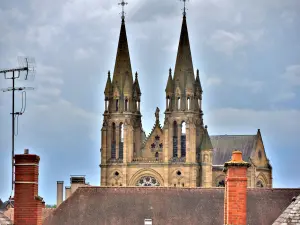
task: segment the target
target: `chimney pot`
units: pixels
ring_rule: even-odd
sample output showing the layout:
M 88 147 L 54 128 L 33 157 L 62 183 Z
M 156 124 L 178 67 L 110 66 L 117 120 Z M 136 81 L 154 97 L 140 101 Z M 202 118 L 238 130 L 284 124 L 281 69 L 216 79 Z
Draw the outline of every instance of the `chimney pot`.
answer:
M 29 149 L 24 149 L 24 154 L 29 154 Z
M 243 161 L 242 158 L 242 152 L 237 150 L 235 151 L 233 151 L 232 156 L 232 161 L 236 162 L 240 162 Z

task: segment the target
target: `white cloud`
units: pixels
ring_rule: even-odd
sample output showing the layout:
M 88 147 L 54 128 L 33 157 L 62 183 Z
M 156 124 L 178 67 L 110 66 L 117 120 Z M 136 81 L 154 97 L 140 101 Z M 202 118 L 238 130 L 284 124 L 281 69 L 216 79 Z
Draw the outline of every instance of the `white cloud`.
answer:
M 230 32 L 223 30 L 216 30 L 211 36 L 209 40 L 208 39 L 208 44 L 216 51 L 222 52 L 228 55 L 232 55 L 235 51 L 242 47 L 246 45 L 247 43 L 248 42 L 243 34 L 238 32 Z
M 300 86 L 300 65 L 292 65 L 287 67 L 285 72 L 282 76 L 282 78 L 286 80 L 291 86 Z
M 75 55 L 74 56 L 75 60 L 82 60 L 87 59 L 91 57 L 92 57 L 92 55 L 96 53 L 94 49 L 90 48 L 80 48 L 75 51 Z
M 43 25 L 39 26 L 35 26 L 29 27 L 27 32 L 26 37 L 27 41 L 34 42 L 38 43 L 41 47 L 45 48 L 50 46 L 51 45 L 55 45 L 53 46 L 57 45 L 53 42 L 55 37 L 59 35 L 62 31 L 60 27 L 59 26 L 51 25 Z
M 206 80 L 206 84 L 209 86 L 217 86 L 222 84 L 222 80 L 220 78 L 216 77 L 211 77 Z
M 259 127 L 266 133 L 270 136 L 277 137 L 280 141 L 283 137 L 282 136 L 283 132 L 285 134 L 284 138 L 291 139 L 297 135 L 300 131 L 300 110 L 260 110 L 258 111 L 251 109 L 223 108 L 221 109 L 217 109 L 206 114 L 207 122 L 210 127 L 210 131 L 215 134 L 229 134 L 233 132 L 241 132 L 248 133 L 255 132 Z M 287 118 L 289 119 L 282 119 Z
M 286 11 L 283 11 L 280 17 L 286 22 L 289 23 L 293 23 L 296 17 L 296 13 L 294 11 L 290 11 L 284 10 Z

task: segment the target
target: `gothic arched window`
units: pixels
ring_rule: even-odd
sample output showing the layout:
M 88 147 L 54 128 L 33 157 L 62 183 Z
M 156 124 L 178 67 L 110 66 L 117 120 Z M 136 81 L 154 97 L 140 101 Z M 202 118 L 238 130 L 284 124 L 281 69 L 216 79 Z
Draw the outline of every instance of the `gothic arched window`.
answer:
M 173 157 L 177 157 L 177 140 L 178 142 L 177 134 L 178 136 L 177 127 L 177 123 L 178 122 L 174 121 L 173 126 Z
M 119 107 L 119 101 L 120 100 L 116 99 L 116 111 L 118 111 Z
M 190 110 L 190 97 L 188 97 L 187 100 L 187 110 Z
M 177 107 L 178 105 L 177 109 L 180 110 L 181 108 L 181 100 L 179 96 L 178 98 L 178 102 Z
M 111 158 L 114 159 L 116 158 L 116 126 L 114 122 L 112 125 L 112 137 L 111 142 L 112 140 L 111 147 Z
M 263 188 L 264 186 L 262 181 L 258 180 L 256 184 L 256 187 L 259 188 Z
M 128 111 L 128 104 L 129 102 L 127 98 L 125 100 L 125 111 Z
M 184 122 L 182 122 L 181 142 L 181 157 L 185 157 L 186 155 L 186 123 Z
M 225 187 L 225 181 L 223 180 L 219 181 L 218 180 L 217 187 Z
M 160 186 L 160 185 L 159 181 L 155 178 L 151 176 L 144 176 L 140 178 L 136 184 L 136 186 Z
M 124 127 L 123 123 L 120 124 L 119 133 L 120 134 L 119 141 L 119 158 L 122 159 L 123 159 L 123 155 L 124 141 L 123 143 L 124 137 Z

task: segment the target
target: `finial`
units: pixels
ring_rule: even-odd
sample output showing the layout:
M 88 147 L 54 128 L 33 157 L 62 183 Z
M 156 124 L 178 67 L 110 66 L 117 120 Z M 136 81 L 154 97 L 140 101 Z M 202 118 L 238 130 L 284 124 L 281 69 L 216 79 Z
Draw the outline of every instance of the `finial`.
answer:
M 184 4 L 183 13 L 184 18 L 186 15 L 186 9 L 187 11 L 186 5 L 186 1 L 188 0 L 181 0 L 179 1 L 183 1 Z
M 138 78 L 138 73 L 136 71 L 135 76 L 136 81 Z
M 197 76 L 199 76 L 199 69 L 197 69 Z
M 205 129 L 209 128 L 207 127 L 209 126 L 205 125 Z
M 128 4 L 127 2 L 123 2 L 125 1 L 123 0 L 119 3 L 117 4 L 122 6 L 122 18 L 121 16 L 122 19 L 122 23 L 125 19 L 125 15 L 124 6 Z
M 169 75 L 172 76 L 172 69 L 170 67 L 169 71 Z
M 159 113 L 160 111 L 158 107 L 157 107 L 155 112 L 156 122 L 159 122 Z
M 108 78 L 110 78 L 110 71 L 108 71 Z

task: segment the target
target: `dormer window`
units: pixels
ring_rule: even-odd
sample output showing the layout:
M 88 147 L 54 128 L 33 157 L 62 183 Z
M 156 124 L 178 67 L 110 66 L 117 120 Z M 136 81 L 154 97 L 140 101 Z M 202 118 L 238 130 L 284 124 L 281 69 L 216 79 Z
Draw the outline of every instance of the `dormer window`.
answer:
M 171 97 L 167 96 L 167 106 L 166 106 L 168 110 L 170 107 L 170 98 Z

